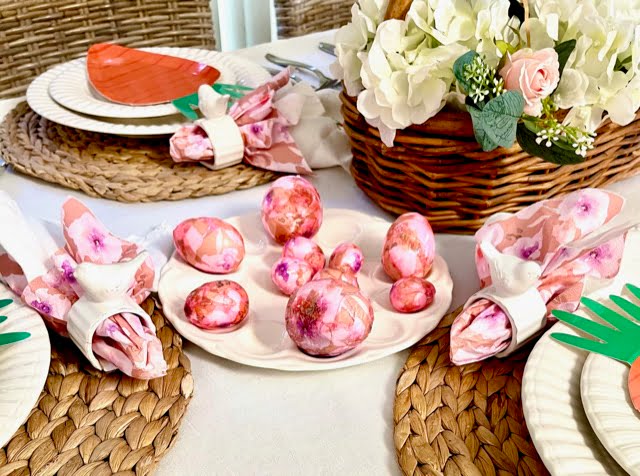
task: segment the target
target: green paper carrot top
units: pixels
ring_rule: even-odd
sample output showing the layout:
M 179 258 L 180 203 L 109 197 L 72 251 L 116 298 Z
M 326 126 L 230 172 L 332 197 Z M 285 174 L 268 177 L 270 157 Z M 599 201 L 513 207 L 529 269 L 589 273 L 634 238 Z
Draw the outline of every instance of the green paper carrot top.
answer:
M 630 317 L 619 313 L 589 298 L 582 298 L 581 302 L 596 315 L 613 327 L 610 327 L 568 312 L 556 310 L 551 312 L 557 319 L 574 328 L 595 337 L 597 340 L 561 333 L 552 333 L 551 337 L 560 342 L 585 350 L 601 354 L 626 363 L 631 367 L 628 379 L 628 389 L 634 408 L 640 412 L 640 307 L 621 296 L 611 295 L 610 300 Z M 640 288 L 626 283 L 626 287 L 636 298 L 640 299 Z
M 0 333 L 0 346 L 15 343 L 30 337 L 30 333 L 26 332 L 12 332 L 10 333 Z M 8 306 L 12 303 L 12 299 L 4 299 L 0 301 L 0 309 Z M 0 316 L 0 325 L 7 320 L 7 316 Z

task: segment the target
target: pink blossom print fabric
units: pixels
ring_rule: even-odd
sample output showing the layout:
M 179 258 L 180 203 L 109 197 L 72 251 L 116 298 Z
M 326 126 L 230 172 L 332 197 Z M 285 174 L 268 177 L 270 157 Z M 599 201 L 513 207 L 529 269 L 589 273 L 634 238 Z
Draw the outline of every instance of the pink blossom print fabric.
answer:
M 274 105 L 274 98 L 277 91 L 289 84 L 289 70 L 284 70 L 266 83 L 245 95 L 231 106 L 227 114 L 232 117 L 240 129 L 245 144 L 244 161 L 256 167 L 285 173 L 308 174 L 312 171 L 288 129 L 293 123 L 288 116 L 281 113 Z M 196 125 L 187 125 L 178 130 L 170 140 L 170 154 L 175 162 L 201 162 L 215 159 L 214 147 L 203 129 Z M 302 109 L 303 105 L 298 103 L 298 109 Z M 303 101 L 302 95 L 298 97 L 299 101 Z
M 54 331 L 63 335 L 67 334 L 67 313 L 83 293 L 74 276 L 74 270 L 78 263 L 110 264 L 133 259 L 142 251 L 134 244 L 120 239 L 111 234 L 81 202 L 71 198 L 64 203 L 62 210 L 62 226 L 66 245 L 54 254 L 46 265 L 48 272 L 27 282 L 19 265 L 7 254 L 0 255 L 0 275 L 10 288 L 27 304 L 39 312 Z M 144 379 L 156 378 L 167 373 L 161 344 L 154 331 L 145 325 L 137 315 L 124 313 L 113 316 L 102 323 L 94 335 L 92 348 L 106 370 L 120 369 L 124 373 L 135 378 Z M 155 274 L 150 257 L 137 271 L 128 293 L 139 304 L 149 296 Z
M 615 277 L 619 270 L 626 236 L 621 235 L 590 249 L 572 249 L 571 243 L 595 232 L 621 212 L 624 200 L 616 194 L 594 189 L 584 189 L 559 198 L 539 202 L 503 220 L 484 225 L 476 234 L 476 243 L 489 241 L 501 253 L 533 261 L 541 266 L 543 272 L 536 287 L 546 304 L 548 313 L 555 309 L 570 311 L 577 309 L 587 278 L 606 279 Z M 481 299 L 472 304 L 456 317 L 451 329 L 450 357 L 453 363 L 460 365 L 483 360 L 505 350 L 510 344 L 512 333 L 509 320 L 499 306 L 485 299 Z M 489 266 L 478 245 L 475 254 L 477 271 L 483 288 L 491 284 Z

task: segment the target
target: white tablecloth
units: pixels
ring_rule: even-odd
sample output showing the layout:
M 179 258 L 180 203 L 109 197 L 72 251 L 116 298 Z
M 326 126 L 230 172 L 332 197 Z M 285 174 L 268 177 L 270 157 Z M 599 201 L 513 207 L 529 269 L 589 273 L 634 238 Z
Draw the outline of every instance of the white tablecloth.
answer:
M 184 347 L 191 359 L 195 384 L 195 395 L 188 409 L 175 447 L 162 461 L 156 473 L 160 476 L 179 475 L 202 476 L 217 475 L 304 476 L 341 474 L 352 476 L 394 475 L 399 473 L 394 451 L 392 410 L 396 378 L 406 358 L 406 351 L 366 365 L 346 369 L 323 372 L 290 373 L 247 367 L 210 355 L 188 342 Z M 0 175 L 0 188 L 12 195 L 27 214 L 49 220 L 58 221 L 62 202 L 68 194 L 80 198 L 115 232 L 122 235 L 143 234 L 159 223 L 176 224 L 183 219 L 197 215 L 226 217 L 257 210 L 266 186 L 222 196 L 180 201 L 144 204 L 125 204 L 89 197 L 9 172 Z M 448 261 L 455 285 L 453 307 L 460 305 L 477 287 L 471 237 L 437 236 L 438 251 Z M 318 172 L 313 181 L 321 193 L 325 207 L 352 208 L 380 216 L 386 215 L 368 200 L 345 171 L 335 168 Z M 327 70 L 332 58 L 316 49 L 318 41 L 332 41 L 332 34 L 326 33 L 262 45 L 238 52 L 263 64 L 266 51 L 315 64 Z M 640 179 L 632 179 L 612 187 L 632 199 L 634 205 L 640 204 Z

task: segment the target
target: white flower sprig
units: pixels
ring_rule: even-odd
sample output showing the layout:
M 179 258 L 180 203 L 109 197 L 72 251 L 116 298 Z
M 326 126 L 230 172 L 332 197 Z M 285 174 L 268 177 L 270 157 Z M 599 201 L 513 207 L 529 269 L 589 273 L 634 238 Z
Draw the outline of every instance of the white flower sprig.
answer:
M 543 101 L 543 118 L 528 117 L 528 121 L 536 121 L 540 129 L 536 134 L 536 142 L 539 146 L 543 144 L 547 147 L 551 147 L 555 144 L 561 143 L 572 148 L 578 156 L 586 157 L 587 152 L 594 148 L 595 133 L 588 132 L 581 128 L 561 123 L 552 115 L 557 111 L 558 107 L 549 97 Z
M 464 78 L 469 85 L 469 89 L 468 94 L 476 104 L 484 102 L 485 99 L 491 99 L 501 95 L 504 91 L 504 80 L 497 75 L 496 69 L 487 65 L 482 56 L 478 54 L 470 64 L 466 65 L 464 69 Z

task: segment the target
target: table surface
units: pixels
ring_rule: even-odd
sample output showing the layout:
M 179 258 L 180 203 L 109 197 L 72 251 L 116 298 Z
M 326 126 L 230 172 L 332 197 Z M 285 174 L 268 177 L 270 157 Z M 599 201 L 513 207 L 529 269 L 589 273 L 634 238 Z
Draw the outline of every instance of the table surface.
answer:
M 333 371 L 292 373 L 248 367 L 210 355 L 187 342 L 184 348 L 191 359 L 195 386 L 195 395 L 188 409 L 175 448 L 160 462 L 158 476 L 181 475 L 278 475 L 399 475 L 393 445 L 393 422 L 392 411 L 396 379 L 407 355 L 406 351 L 365 365 Z M 123 236 L 144 234 L 160 223 L 174 225 L 186 218 L 196 215 L 227 217 L 257 210 L 267 185 L 222 196 L 161 203 L 127 204 L 98 199 L 19 175 L 9 170 L 0 176 L 0 189 L 7 191 L 28 215 L 54 221 L 59 219 L 61 203 L 70 195 L 83 200 L 112 231 Z M 437 250 L 448 262 L 454 282 L 453 308 L 463 303 L 478 287 L 473 258 L 472 237 L 437 235 Z M 388 217 L 357 188 L 348 173 L 340 168 L 319 170 L 312 180 L 322 196 L 325 207 L 355 209 L 377 216 Z M 333 41 L 333 32 L 325 32 L 253 47 L 237 53 L 266 65 L 264 54 L 268 52 L 314 64 L 327 72 L 333 58 L 317 50 L 318 41 Z M 634 206 L 640 205 L 640 176 L 617 184 L 609 188 L 626 196 Z M 8 111 L 12 102 L 0 103 L 0 113 Z

